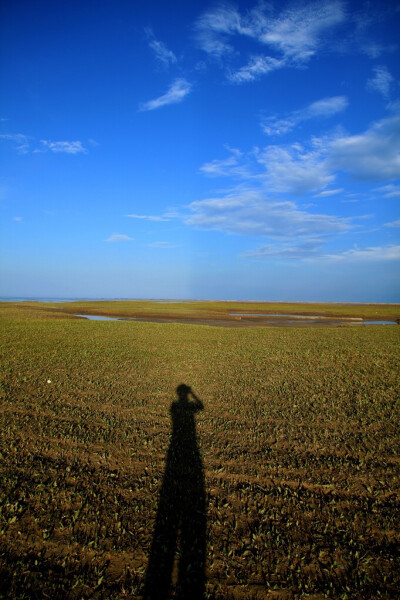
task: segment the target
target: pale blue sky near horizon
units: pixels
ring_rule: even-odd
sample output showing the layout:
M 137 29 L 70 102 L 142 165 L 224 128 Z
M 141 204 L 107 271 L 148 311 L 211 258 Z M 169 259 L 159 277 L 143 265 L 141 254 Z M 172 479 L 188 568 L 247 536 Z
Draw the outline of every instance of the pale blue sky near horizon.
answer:
M 0 297 L 99 297 L 231 299 L 277 301 L 400 302 L 400 45 L 400 2 L 375 3 L 338 0 L 270 2 L 141 1 L 7 0 L 1 5 L 0 112 Z

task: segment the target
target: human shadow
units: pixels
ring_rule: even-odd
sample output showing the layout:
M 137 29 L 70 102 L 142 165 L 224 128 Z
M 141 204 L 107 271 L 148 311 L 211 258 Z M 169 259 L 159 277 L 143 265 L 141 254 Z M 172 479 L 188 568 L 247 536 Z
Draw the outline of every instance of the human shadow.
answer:
M 172 420 L 172 436 L 167 454 L 166 465 L 160 495 L 145 583 L 143 600 L 168 600 L 171 596 L 184 600 L 200 600 L 204 597 L 205 581 L 206 513 L 204 471 L 196 436 L 195 413 L 204 409 L 201 400 L 194 394 L 189 386 L 182 384 L 177 387 L 178 398 L 171 405 L 170 412 Z

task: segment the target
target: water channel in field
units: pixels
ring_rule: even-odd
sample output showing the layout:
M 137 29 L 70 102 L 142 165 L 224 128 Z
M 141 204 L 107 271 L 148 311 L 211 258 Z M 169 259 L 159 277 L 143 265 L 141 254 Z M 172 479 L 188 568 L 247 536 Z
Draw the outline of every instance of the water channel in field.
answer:
M 261 319 L 251 319 L 247 322 L 248 326 L 256 326 L 258 323 L 279 326 L 304 325 L 309 324 L 310 326 L 318 324 L 333 325 L 384 325 L 396 325 L 396 321 L 365 321 L 361 318 L 353 317 L 347 317 L 338 318 L 326 316 L 314 315 L 273 314 L 247 313 L 229 313 L 229 316 L 242 318 L 251 317 L 258 317 Z M 119 317 L 110 317 L 99 315 L 76 314 L 75 316 L 96 321 L 149 321 L 160 322 L 158 319 Z M 161 322 L 178 322 L 178 319 L 167 319 Z M 230 320 L 226 319 L 224 325 L 229 325 Z M 198 319 L 198 324 L 202 324 L 202 319 Z M 180 319 L 179 322 L 185 321 Z

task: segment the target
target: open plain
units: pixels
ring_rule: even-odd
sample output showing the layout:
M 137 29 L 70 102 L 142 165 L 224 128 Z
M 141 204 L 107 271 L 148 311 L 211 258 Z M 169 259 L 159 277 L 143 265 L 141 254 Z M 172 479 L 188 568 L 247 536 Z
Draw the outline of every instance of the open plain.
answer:
M 399 529 L 400 516 L 399 401 L 399 325 L 363 326 L 362 320 L 399 320 L 400 305 L 314 305 L 187 302 L 183 303 L 123 302 L 34 303 L 0 303 L 1 347 L 0 595 L 13 599 L 43 598 L 88 599 L 192 598 L 260 600 L 397 598 L 400 590 Z M 259 315 L 280 314 L 329 317 L 314 327 L 300 319 L 293 326 L 271 327 Z M 75 314 L 103 315 L 141 320 L 110 322 L 84 320 Z M 243 319 L 230 313 L 251 314 Z

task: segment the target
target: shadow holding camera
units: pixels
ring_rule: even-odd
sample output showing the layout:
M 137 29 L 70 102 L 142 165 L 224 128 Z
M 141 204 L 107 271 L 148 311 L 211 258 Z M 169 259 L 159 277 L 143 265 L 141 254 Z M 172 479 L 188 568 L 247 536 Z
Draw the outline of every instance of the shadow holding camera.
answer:
M 170 411 L 172 420 L 172 436 L 167 456 L 149 560 L 147 569 L 143 600 L 166 600 L 172 596 L 181 599 L 199 600 L 204 597 L 205 583 L 205 557 L 206 535 L 205 490 L 204 470 L 197 442 L 195 416 L 198 411 L 203 410 L 203 404 L 185 383 L 177 387 L 178 398 L 171 405 Z

